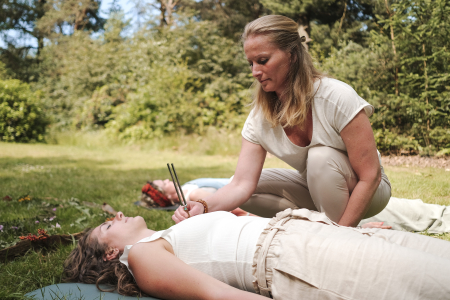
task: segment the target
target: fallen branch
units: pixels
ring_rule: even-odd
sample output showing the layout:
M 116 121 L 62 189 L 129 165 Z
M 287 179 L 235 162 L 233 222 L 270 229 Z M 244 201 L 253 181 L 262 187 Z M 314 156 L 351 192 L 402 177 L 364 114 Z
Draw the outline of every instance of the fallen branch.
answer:
M 56 247 L 59 245 L 68 245 L 73 243 L 73 240 L 77 240 L 81 238 L 84 232 L 80 232 L 71 235 L 67 234 L 61 235 L 56 235 L 48 236 L 47 238 L 33 241 L 28 240 L 24 240 L 19 242 L 15 245 L 11 247 L 0 250 L 0 261 L 4 261 L 18 257 L 23 256 L 30 250 L 36 251 L 42 249 L 48 249 Z

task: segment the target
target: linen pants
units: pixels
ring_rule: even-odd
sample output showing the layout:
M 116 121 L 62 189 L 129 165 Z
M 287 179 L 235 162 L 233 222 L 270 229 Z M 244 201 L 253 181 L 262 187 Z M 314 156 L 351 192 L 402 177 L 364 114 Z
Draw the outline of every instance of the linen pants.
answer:
M 252 268 L 256 293 L 282 300 L 297 299 L 320 300 L 342 299 L 349 300 L 385 300 L 392 299 L 401 300 L 450 299 L 450 242 L 445 241 L 413 233 L 381 229 L 361 229 L 340 226 L 328 219 L 324 214 L 304 209 L 295 210 L 287 209 L 272 219 L 260 236 L 257 245 Z
M 239 207 L 251 213 L 265 217 L 273 217 L 279 212 L 289 208 L 295 209 L 302 208 L 323 212 L 333 221 L 338 222 L 343 214 L 352 192 L 358 181 L 357 175 L 352 168 L 347 155 L 340 151 L 326 146 L 309 148 L 308 154 L 306 179 L 296 170 L 276 168 L 270 169 L 263 169 L 256 190 L 249 200 Z M 390 183 L 381 166 L 382 179 L 371 201 L 371 205 L 364 218 L 372 217 L 382 211 L 389 201 L 391 193 Z

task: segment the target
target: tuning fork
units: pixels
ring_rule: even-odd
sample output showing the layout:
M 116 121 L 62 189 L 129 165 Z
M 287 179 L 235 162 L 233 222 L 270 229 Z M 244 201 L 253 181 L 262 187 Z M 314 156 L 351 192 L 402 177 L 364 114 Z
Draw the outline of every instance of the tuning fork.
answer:
M 189 218 L 190 216 L 187 206 L 187 203 L 185 199 L 184 194 L 181 188 L 173 163 L 172 162 L 171 167 L 168 162 L 167 164 L 168 168 L 173 181 L 178 198 L 181 204 L 188 215 Z M 172 172 L 173 170 L 173 174 Z M 181 193 L 181 197 L 180 195 Z

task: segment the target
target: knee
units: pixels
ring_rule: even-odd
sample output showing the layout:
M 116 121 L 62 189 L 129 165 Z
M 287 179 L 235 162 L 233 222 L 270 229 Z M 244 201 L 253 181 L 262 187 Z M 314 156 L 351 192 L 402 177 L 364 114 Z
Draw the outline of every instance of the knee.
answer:
M 330 172 L 335 173 L 337 172 L 340 173 L 339 160 L 347 159 L 346 155 L 332 148 L 328 147 L 315 147 L 308 150 L 307 173 L 308 179 L 322 179 L 327 176 Z

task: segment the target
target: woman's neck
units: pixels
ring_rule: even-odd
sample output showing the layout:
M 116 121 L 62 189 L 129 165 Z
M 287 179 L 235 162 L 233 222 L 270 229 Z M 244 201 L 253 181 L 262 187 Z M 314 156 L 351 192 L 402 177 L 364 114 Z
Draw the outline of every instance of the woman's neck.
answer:
M 150 229 L 146 229 L 139 232 L 134 236 L 133 241 L 134 239 L 134 244 L 141 240 L 145 238 L 147 238 L 153 235 L 156 231 L 154 231 Z

